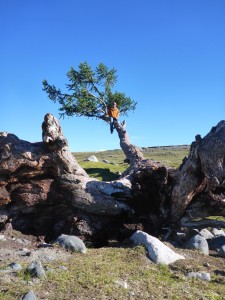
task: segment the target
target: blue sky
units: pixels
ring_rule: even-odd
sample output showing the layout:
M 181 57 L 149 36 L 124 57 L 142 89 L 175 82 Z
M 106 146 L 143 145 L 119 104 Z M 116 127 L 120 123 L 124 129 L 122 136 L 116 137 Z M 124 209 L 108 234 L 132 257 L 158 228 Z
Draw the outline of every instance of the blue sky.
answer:
M 46 113 L 52 113 L 58 118 L 58 105 L 50 101 L 42 88 L 42 79 L 47 79 L 49 83 L 63 89 L 67 81 L 66 73 L 72 67 L 77 68 L 80 62 L 86 61 L 95 68 L 101 61 L 111 68 L 117 69 L 118 81 L 115 88 L 138 102 L 137 109 L 126 118 L 128 134 L 132 143 L 141 147 L 167 145 L 190 144 L 194 139 L 196 134 L 206 135 L 212 127 L 225 117 L 225 0 L 219 0 L 83 0 L 19 0 L 1 0 L 0 5 L 0 34 L 1 38 L 0 57 L 0 101 L 1 105 L 0 130 L 13 133 L 21 139 L 32 142 L 41 141 L 41 124 Z M 64 134 L 68 140 L 71 151 L 93 151 L 120 148 L 117 133 L 111 135 L 108 126 L 102 121 L 74 117 L 60 120 Z

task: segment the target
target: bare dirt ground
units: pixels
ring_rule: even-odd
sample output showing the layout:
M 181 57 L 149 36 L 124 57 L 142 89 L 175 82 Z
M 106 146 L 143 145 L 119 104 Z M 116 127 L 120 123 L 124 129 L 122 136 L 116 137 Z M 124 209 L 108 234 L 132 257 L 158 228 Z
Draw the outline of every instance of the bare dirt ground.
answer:
M 42 237 L 37 237 L 30 235 L 25 235 L 18 231 L 14 230 L 8 230 L 0 233 L 0 265 L 14 262 L 22 263 L 24 262 L 28 263 L 37 260 L 45 262 L 53 260 L 66 261 L 73 255 L 71 252 L 64 249 L 53 244 L 47 244 Z M 173 247 L 170 243 L 165 243 L 171 248 L 178 253 L 184 256 L 186 260 L 180 260 L 174 263 L 172 269 L 176 272 L 198 271 L 201 269 L 202 271 L 209 272 L 215 275 L 221 276 L 221 280 L 225 282 L 225 259 L 218 256 L 217 251 L 210 251 L 210 256 L 205 256 L 197 251 Z
M 0 239 L 0 262 L 8 263 L 17 262 L 26 262 L 28 263 L 36 260 L 43 261 L 47 261 L 57 259 L 62 260 L 67 260 L 72 254 L 63 249 L 53 245 L 45 243 L 43 238 L 30 235 L 25 235 L 20 232 L 13 230 L 8 230 L 1 233 L 2 239 Z
M 133 246 L 128 243 L 111 245 L 109 249 L 103 248 L 89 250 L 88 254 L 78 257 L 74 260 L 74 254 L 58 246 L 46 244 L 42 237 L 37 237 L 29 235 L 25 235 L 17 231 L 11 229 L 0 233 L 0 299 L 21 299 L 21 295 L 23 291 L 35 288 L 35 291 L 38 295 L 37 299 L 90 299 L 86 290 L 87 286 L 85 280 L 84 289 L 80 288 L 80 284 L 73 280 L 76 269 L 80 269 L 80 273 L 87 271 L 87 283 L 95 282 L 95 277 L 101 275 L 90 272 L 89 268 L 95 272 L 106 261 L 114 260 L 116 256 L 121 255 L 121 261 L 118 262 L 117 268 L 121 268 L 123 274 L 125 266 L 129 265 L 130 271 L 126 270 L 126 275 L 129 281 L 138 266 L 143 270 L 143 278 L 139 278 L 136 284 L 135 294 L 139 295 L 137 290 L 143 291 L 152 284 L 153 287 L 157 285 L 158 289 L 162 289 L 162 295 L 157 299 L 181 299 L 181 294 L 183 299 L 225 299 L 225 259 L 218 256 L 216 251 L 210 251 L 210 255 L 206 256 L 197 251 L 173 247 L 170 243 L 165 243 L 172 249 L 186 258 L 186 259 L 177 261 L 164 269 L 150 262 L 142 250 L 136 257 L 134 252 L 130 258 L 128 249 Z M 54 268 L 58 270 L 59 266 L 66 265 L 68 272 L 71 271 L 71 277 L 66 278 L 60 277 L 62 287 L 55 292 L 54 296 L 50 296 L 55 289 L 57 284 L 51 280 L 45 283 L 45 289 L 41 284 L 45 281 L 40 281 L 37 279 L 29 279 L 28 284 L 24 287 L 16 287 L 17 290 L 12 292 L 16 285 L 12 286 L 12 281 L 18 281 L 18 285 L 22 283 L 13 272 L 6 273 L 4 270 L 9 263 L 18 263 L 25 267 L 34 261 L 41 261 L 45 266 L 54 261 Z M 188 283 L 186 275 L 190 272 L 206 272 L 210 274 L 212 281 L 208 283 L 198 280 L 194 282 Z M 128 297 L 117 288 L 114 297 L 100 299 L 150 299 L 141 292 L 139 296 Z M 113 267 L 109 265 L 106 270 L 102 269 L 101 281 L 104 281 Z M 90 286 L 89 284 L 88 288 L 92 293 L 96 294 L 94 298 L 98 300 L 98 289 Z M 72 287 L 66 293 L 59 296 L 58 293 L 63 291 L 72 280 Z M 148 294 L 156 300 L 157 291 L 153 288 Z M 156 272 L 146 279 L 148 272 L 144 269 L 147 267 Z M 203 296 L 205 290 L 210 291 L 211 295 L 207 297 Z M 75 294 L 74 289 L 76 290 L 81 289 L 82 296 Z M 171 288 L 172 296 L 165 296 Z M 173 279 L 177 284 L 170 285 Z M 158 272 L 164 272 L 160 276 Z M 160 279 L 157 282 L 157 275 Z M 176 297 L 172 294 L 176 292 Z M 96 267 L 97 262 L 100 266 Z

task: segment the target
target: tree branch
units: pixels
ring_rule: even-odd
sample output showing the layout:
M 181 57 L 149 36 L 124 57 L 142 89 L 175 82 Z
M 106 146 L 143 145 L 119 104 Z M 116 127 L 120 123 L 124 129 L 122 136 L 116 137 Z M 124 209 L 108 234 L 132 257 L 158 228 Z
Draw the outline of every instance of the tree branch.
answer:
M 187 217 L 183 217 L 180 221 L 180 225 L 183 227 L 194 228 L 198 228 L 215 227 L 224 227 L 225 229 L 225 222 L 223 221 L 212 219 L 202 218 L 204 219 L 194 221 Z

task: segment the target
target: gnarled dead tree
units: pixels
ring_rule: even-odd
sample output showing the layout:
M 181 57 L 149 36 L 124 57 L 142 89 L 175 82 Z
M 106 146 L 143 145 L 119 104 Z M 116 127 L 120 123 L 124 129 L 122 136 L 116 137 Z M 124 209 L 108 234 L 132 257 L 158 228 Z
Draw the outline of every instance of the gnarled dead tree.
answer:
M 24 232 L 40 235 L 44 235 L 49 239 L 56 237 L 60 233 L 76 234 L 84 239 L 98 244 L 104 243 L 111 238 L 123 238 L 130 235 L 134 229 L 142 229 L 151 233 L 156 233 L 163 225 L 178 224 L 185 226 L 206 226 L 217 221 L 204 219 L 208 216 L 216 215 L 225 216 L 225 121 L 221 121 L 217 126 L 212 129 L 206 137 L 196 136 L 196 141 L 192 143 L 189 156 L 184 159 L 179 169 L 169 168 L 151 160 L 145 160 L 138 148 L 130 144 L 126 131 L 119 122 L 114 121 L 121 143 L 121 147 L 130 161 L 130 166 L 120 179 L 112 182 L 101 182 L 89 177 L 79 165 L 69 149 L 58 120 L 52 114 L 47 114 L 42 125 L 43 142 L 35 143 L 20 140 L 14 134 L 0 133 L 0 225 L 2 230 L 9 225 Z M 220 227 L 224 223 L 216 222 Z

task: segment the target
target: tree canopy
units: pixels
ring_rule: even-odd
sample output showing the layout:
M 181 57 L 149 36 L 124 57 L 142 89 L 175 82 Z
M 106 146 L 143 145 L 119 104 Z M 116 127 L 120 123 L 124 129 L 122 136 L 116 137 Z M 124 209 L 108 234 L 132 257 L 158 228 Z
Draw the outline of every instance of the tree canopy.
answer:
M 94 117 L 108 122 L 107 113 L 108 108 L 112 106 L 113 102 L 116 102 L 121 115 L 126 115 L 130 111 L 135 110 L 137 102 L 128 97 L 122 92 L 113 91 L 114 86 L 117 81 L 117 70 L 113 68 L 111 69 L 102 63 L 101 63 L 94 69 L 85 62 L 84 63 L 80 63 L 77 71 L 73 67 L 66 73 L 69 83 L 65 85 L 68 92 L 64 93 L 53 85 L 50 85 L 47 80 L 43 80 L 43 89 L 51 100 L 60 104 L 60 116 L 77 116 Z

